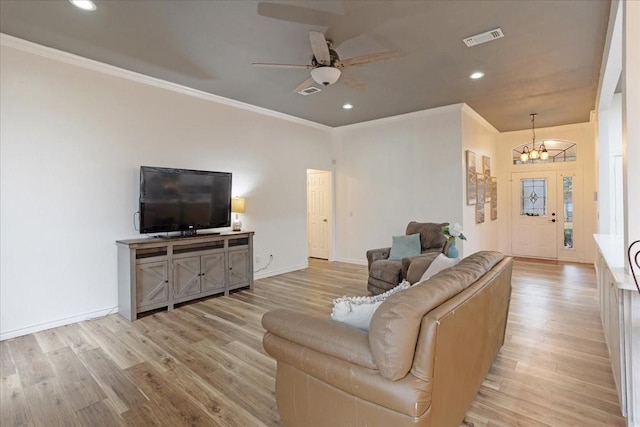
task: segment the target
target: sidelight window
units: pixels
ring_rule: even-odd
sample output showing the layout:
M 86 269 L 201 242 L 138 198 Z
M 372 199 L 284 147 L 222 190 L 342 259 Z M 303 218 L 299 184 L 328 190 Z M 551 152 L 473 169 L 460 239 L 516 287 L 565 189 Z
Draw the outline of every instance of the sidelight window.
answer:
M 574 215 L 573 196 L 573 177 L 563 177 L 563 219 L 564 241 L 564 249 L 572 249 L 574 246 L 574 220 L 573 213 Z

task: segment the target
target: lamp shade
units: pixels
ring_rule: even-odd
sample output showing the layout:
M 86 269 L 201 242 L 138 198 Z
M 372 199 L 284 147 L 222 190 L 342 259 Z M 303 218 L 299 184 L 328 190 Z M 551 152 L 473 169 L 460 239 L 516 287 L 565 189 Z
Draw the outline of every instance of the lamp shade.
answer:
M 231 211 L 235 213 L 245 213 L 245 208 L 246 206 L 245 199 L 243 198 L 236 197 L 231 199 Z
M 549 154 L 544 143 L 545 142 L 543 142 L 540 147 L 540 159 L 545 161 L 549 158 Z
M 316 82 L 325 86 L 330 85 L 336 82 L 339 78 L 341 74 L 340 70 L 336 68 L 328 66 L 321 66 L 323 67 L 318 67 L 311 70 L 311 76 Z

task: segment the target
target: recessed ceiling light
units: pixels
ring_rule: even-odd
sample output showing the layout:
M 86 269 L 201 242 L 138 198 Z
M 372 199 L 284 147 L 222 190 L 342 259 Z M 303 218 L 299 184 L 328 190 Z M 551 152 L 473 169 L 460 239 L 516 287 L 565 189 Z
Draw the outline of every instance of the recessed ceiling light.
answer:
M 342 107 L 344 109 L 348 110 L 353 108 L 353 105 L 349 103 L 345 103 Z
M 96 6 L 94 2 L 90 0 L 69 0 L 73 5 L 81 9 L 89 11 L 93 11 L 96 10 Z
M 479 71 L 472 73 L 469 77 L 472 79 L 479 79 L 483 77 L 484 77 L 484 73 Z

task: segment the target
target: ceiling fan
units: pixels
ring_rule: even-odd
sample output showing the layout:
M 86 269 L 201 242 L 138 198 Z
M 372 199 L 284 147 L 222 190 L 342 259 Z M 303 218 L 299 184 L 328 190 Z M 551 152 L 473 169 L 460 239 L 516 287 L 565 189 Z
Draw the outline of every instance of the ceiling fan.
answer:
M 345 69 L 351 67 L 368 65 L 373 63 L 386 61 L 397 58 L 400 55 L 394 51 L 382 52 L 364 55 L 341 60 L 337 52 L 332 47 L 332 41 L 326 39 L 323 33 L 315 31 L 309 31 L 310 42 L 313 54 L 311 60 L 311 64 L 307 65 L 280 64 L 274 63 L 253 63 L 254 66 L 281 68 L 298 68 L 311 70 L 311 76 L 301 83 L 293 92 L 298 92 L 309 87 L 314 81 L 325 86 L 331 85 L 340 79 L 340 81 L 353 88 L 363 90 L 367 87 L 364 82 L 342 71 Z

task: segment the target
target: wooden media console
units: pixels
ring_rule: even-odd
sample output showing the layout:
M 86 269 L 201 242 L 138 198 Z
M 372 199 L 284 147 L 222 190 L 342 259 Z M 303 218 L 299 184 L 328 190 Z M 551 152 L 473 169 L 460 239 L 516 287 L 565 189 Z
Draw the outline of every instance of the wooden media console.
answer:
M 118 310 L 121 315 L 131 321 L 137 320 L 139 313 L 165 307 L 169 310 L 174 309 L 174 304 L 218 294 L 228 295 L 230 290 L 245 287 L 253 288 L 253 232 L 243 231 L 220 234 L 203 234 L 190 237 L 164 238 L 146 238 L 117 241 L 118 249 Z

